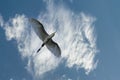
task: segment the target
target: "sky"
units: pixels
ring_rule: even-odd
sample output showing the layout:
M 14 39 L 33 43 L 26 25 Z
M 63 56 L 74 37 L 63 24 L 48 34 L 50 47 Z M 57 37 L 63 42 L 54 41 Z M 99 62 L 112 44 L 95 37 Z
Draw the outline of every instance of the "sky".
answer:
M 116 0 L 77 0 L 34 0 L 36 1 L 30 0 L 1 0 L 0 3 L 0 80 L 119 80 L 120 78 L 120 68 L 119 70 L 120 64 L 119 60 L 120 55 L 120 51 L 119 47 L 120 43 L 120 36 L 119 38 L 120 30 L 119 32 L 120 26 L 120 20 L 119 16 L 120 12 L 119 7 L 120 1 Z M 50 34 L 55 31 L 58 31 L 53 38 L 54 41 L 58 43 L 61 49 L 62 53 L 61 58 L 55 57 L 45 46 L 39 53 L 39 55 L 36 55 L 36 50 L 41 46 L 42 42 L 37 36 L 34 31 L 28 19 L 30 18 L 34 18 L 39 20 L 43 24 L 46 31 Z

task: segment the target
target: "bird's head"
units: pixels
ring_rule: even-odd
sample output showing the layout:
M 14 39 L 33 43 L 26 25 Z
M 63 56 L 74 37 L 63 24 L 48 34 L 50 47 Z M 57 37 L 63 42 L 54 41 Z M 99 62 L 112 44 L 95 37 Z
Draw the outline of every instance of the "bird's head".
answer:
M 55 35 L 56 31 L 55 32 L 51 34 L 51 38 L 52 37 Z

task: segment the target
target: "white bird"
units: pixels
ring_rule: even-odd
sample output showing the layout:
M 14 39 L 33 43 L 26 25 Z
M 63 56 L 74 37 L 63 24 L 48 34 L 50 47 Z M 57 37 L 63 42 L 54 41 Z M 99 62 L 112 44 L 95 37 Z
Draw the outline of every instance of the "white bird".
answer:
M 35 32 L 38 36 L 43 42 L 41 46 L 37 51 L 37 54 L 39 52 L 44 45 L 46 45 L 46 46 L 55 56 L 60 57 L 61 56 L 61 52 L 60 48 L 57 43 L 52 40 L 52 38 L 55 34 L 56 32 L 53 33 L 49 35 L 45 30 L 42 24 L 37 20 L 33 18 L 30 18 L 29 20 L 32 25 L 33 28 Z

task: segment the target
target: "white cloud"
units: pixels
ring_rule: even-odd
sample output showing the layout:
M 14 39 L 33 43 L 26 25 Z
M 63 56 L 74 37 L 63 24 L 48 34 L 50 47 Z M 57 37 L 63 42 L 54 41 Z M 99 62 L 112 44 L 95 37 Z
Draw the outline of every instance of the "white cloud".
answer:
M 94 30 L 94 24 L 95 18 L 89 15 L 83 14 L 85 13 L 76 14 L 72 11 L 68 9 L 67 9 L 63 6 L 55 6 L 53 2 L 52 1 L 48 1 L 50 2 L 47 2 L 47 11 L 42 14 L 39 15 L 38 18 L 43 24 L 45 28 L 48 33 L 51 33 L 57 30 L 57 32 L 53 39 L 54 40 L 59 44 L 62 52 L 62 57 L 59 59 L 57 58 L 53 55 L 50 52 L 46 47 L 42 48 L 38 55 L 34 55 L 36 54 L 36 50 L 40 47 L 42 43 L 36 35 L 33 30 L 30 26 L 27 17 L 24 15 L 18 15 L 18 14 L 13 18 L 11 18 L 8 22 L 4 23 L 4 28 L 6 32 L 6 36 L 8 40 L 12 40 L 12 39 L 16 40 L 18 45 L 18 49 L 23 59 L 27 58 L 28 60 L 28 62 L 26 68 L 33 76 L 36 79 L 40 77 L 45 73 L 56 69 L 59 65 L 64 63 L 65 64 L 64 67 L 68 67 L 70 69 L 74 67 L 78 70 L 78 69 L 83 68 L 86 72 L 87 74 L 96 68 L 97 63 L 94 59 L 97 51 L 96 46 L 96 36 Z
M 83 68 L 87 71 L 85 72 L 88 73 L 96 67 L 94 59 L 97 50 L 96 49 L 96 35 L 94 33 L 94 24 L 95 18 L 89 15 L 83 14 L 85 13 L 76 14 L 73 12 L 67 9 L 66 9 L 62 6 L 57 6 L 51 5 L 51 1 L 50 4 L 48 2 L 48 12 L 47 12 L 43 15 L 39 15 L 39 20 L 43 22 L 44 25 L 45 23 L 45 29 L 50 33 L 56 30 L 57 30 L 57 34 L 54 39 L 55 41 L 59 42 L 60 45 L 62 50 L 62 57 L 66 59 L 67 60 L 66 65 L 66 66 L 70 68 L 74 66 L 76 66 L 76 68 Z
M 4 21 L 1 15 L 0 16 L 0 26 L 2 27 L 4 23 Z
M 11 80 L 13 80 L 13 78 L 8 79 Z

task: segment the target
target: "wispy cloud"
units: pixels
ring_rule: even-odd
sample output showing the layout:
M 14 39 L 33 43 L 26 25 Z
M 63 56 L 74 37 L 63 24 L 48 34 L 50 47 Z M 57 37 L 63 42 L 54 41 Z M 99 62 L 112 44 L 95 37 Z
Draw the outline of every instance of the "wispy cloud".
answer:
M 47 11 L 38 15 L 38 20 L 40 20 L 43 24 L 45 28 L 48 33 L 51 33 L 57 30 L 57 32 L 54 38 L 52 39 L 54 40 L 59 44 L 62 52 L 62 56 L 60 59 L 55 57 L 46 47 L 42 48 L 39 54 L 40 55 L 35 56 L 36 52 L 37 49 L 41 46 L 42 42 L 37 36 L 34 32 L 34 31 L 31 27 L 27 17 L 25 15 L 21 15 L 17 14 L 14 18 L 9 19 L 9 21 L 4 23 L 4 25 L 2 21 L 3 21 L 1 17 L 0 18 L 0 24 L 5 26 L 3 27 L 5 30 L 6 36 L 8 40 L 12 40 L 12 39 L 16 40 L 16 41 L 18 45 L 18 49 L 23 59 L 27 58 L 28 62 L 26 66 L 26 69 L 32 74 L 35 79 L 39 79 L 41 76 L 43 77 L 46 72 L 52 72 L 52 74 L 54 74 L 56 69 L 62 70 L 67 67 L 69 69 L 76 68 L 76 72 L 82 68 L 85 70 L 86 74 L 87 74 L 96 68 L 97 63 L 98 62 L 94 60 L 97 50 L 96 47 L 96 36 L 94 30 L 94 26 L 95 18 L 82 12 L 79 14 L 74 13 L 74 12 L 69 9 L 68 9 L 63 6 L 56 6 L 53 2 L 49 0 L 49 1 L 50 2 L 44 1 L 47 2 Z M 63 75 L 64 74 L 57 74 L 62 77 Z M 58 68 L 60 65 L 65 65 L 59 68 Z
M 2 27 L 4 23 L 3 18 L 0 13 L 0 26 Z

